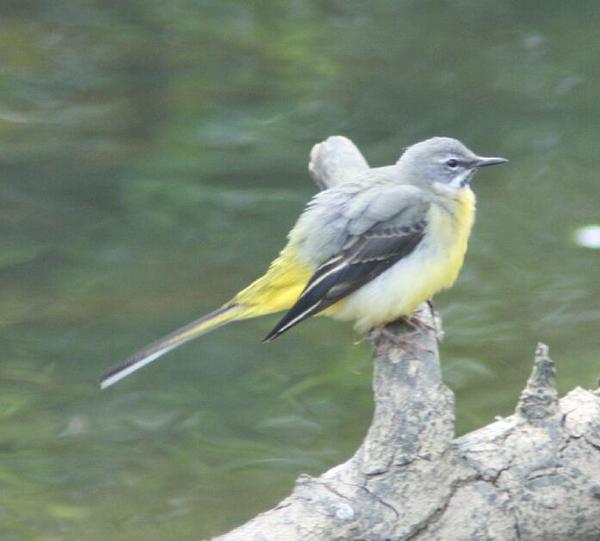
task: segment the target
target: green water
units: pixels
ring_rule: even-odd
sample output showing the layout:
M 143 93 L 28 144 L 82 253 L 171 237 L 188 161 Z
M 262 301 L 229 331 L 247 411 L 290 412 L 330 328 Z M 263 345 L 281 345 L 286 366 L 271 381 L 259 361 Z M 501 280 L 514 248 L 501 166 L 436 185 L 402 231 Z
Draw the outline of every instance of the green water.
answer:
M 438 133 L 461 138 L 479 154 L 508 156 L 510 164 L 478 176 L 479 215 L 465 267 L 457 286 L 435 299 L 448 331 L 442 352 L 446 380 L 457 395 L 458 431 L 468 431 L 511 412 L 528 373 L 536 341 L 547 341 L 558 364 L 561 392 L 577 385 L 592 387 L 600 371 L 598 330 L 600 322 L 600 251 L 579 247 L 573 240 L 577 228 L 600 221 L 600 67 L 600 12 L 596 2 L 528 1 L 358 1 L 25 0 L 0 3 L 0 350 L 0 540 L 197 540 L 230 528 L 282 499 L 300 473 L 316 474 L 349 457 L 364 435 L 371 413 L 369 349 L 356 344 L 350 326 L 322 319 L 307 322 L 269 346 L 259 342 L 276 321 L 274 317 L 237 324 L 192 343 L 106 392 L 99 392 L 96 381 L 106 369 L 152 339 L 217 306 L 261 272 L 283 244 L 286 233 L 315 189 L 306 172 L 307 154 L 314 143 L 333 133 L 354 139 L 374 166 L 393 162 L 405 145 Z

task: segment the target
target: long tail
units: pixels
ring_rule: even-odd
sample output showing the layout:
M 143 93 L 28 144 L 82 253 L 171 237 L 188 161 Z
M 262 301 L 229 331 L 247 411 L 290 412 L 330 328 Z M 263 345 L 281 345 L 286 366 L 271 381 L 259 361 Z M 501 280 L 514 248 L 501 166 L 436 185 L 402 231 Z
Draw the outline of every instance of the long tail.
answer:
M 106 388 L 138 370 L 170 351 L 189 341 L 230 322 L 273 313 L 288 309 L 296 302 L 312 273 L 311 269 L 298 262 L 292 250 L 285 248 L 273 262 L 265 274 L 236 295 L 232 300 L 219 309 L 204 316 L 173 332 L 133 355 L 121 365 L 114 368 L 103 377 L 100 384 L 102 389 Z
M 124 363 L 114 368 L 102 377 L 100 384 L 101 390 L 110 386 L 145 366 L 170 351 L 191 340 L 209 332 L 219 327 L 235 320 L 244 318 L 246 309 L 238 304 L 228 304 L 186 325 L 153 343 L 129 357 Z

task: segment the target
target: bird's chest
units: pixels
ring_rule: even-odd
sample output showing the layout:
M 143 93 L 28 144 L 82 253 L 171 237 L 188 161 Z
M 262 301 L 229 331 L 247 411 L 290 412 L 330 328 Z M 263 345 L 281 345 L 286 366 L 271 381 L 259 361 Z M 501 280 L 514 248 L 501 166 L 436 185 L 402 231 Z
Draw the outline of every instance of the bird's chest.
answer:
M 455 200 L 446 202 L 442 205 L 432 205 L 429 215 L 428 248 L 431 253 L 432 260 L 438 261 L 434 268 L 439 269 L 439 289 L 450 287 L 455 281 L 462 266 L 475 216 L 475 196 L 471 190 L 467 189 Z

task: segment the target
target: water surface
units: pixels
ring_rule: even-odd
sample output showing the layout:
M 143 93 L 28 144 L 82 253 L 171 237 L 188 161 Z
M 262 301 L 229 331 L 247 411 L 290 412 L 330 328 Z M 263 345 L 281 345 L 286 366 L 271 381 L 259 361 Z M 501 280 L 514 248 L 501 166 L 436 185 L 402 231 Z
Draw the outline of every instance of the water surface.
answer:
M 598 274 L 600 252 L 576 244 L 578 229 L 599 222 L 600 119 L 598 58 L 600 14 L 595 3 L 534 2 L 440 1 L 339 2 L 334 0 L 258 1 L 31 0 L 0 5 L 0 274 L 0 427 L 0 538 L 4 540 L 193 540 L 229 529 L 286 496 L 299 473 L 317 474 L 350 456 L 365 433 L 371 414 L 369 350 L 347 325 L 322 319 L 307 322 L 269 346 L 259 342 L 276 321 L 275 317 L 232 325 L 185 347 L 106 392 L 98 392 L 97 379 L 111 365 L 154 338 L 221 304 L 263 270 L 284 243 L 286 232 L 315 190 L 305 170 L 312 144 L 333 133 L 352 137 L 374 166 L 394 162 L 404 146 L 435 134 L 459 137 L 480 154 L 507 156 L 511 164 L 477 176 L 478 218 L 466 264 L 457 286 L 436 298 L 447 333 L 442 352 L 446 380 L 457 395 L 457 430 L 465 432 L 511 412 L 529 371 L 536 341 L 548 342 L 559 367 L 559 385 L 563 392 L 576 385 L 592 387 L 600 371 L 598 340 L 600 290 Z

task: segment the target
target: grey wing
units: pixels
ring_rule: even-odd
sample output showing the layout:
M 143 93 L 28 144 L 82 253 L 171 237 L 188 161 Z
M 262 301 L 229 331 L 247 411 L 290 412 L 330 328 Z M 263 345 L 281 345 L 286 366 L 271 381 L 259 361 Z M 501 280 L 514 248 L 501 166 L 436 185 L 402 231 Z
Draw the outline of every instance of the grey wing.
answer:
M 395 187 L 376 192 L 376 197 L 368 198 L 368 205 L 360 201 L 350 201 L 344 210 L 349 215 L 345 225 L 348 236 L 342 249 L 322 263 L 312 276 L 304 290 L 294 305 L 267 336 L 266 341 L 272 340 L 305 319 L 329 307 L 375 278 L 415 250 L 424 237 L 426 231 L 429 202 L 421 191 L 409 186 Z

